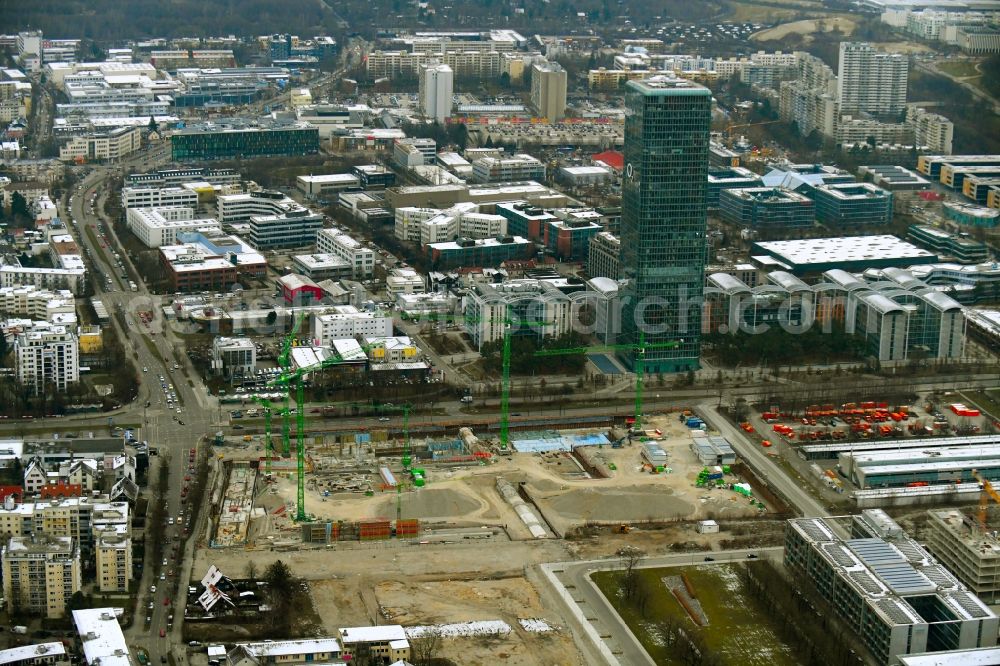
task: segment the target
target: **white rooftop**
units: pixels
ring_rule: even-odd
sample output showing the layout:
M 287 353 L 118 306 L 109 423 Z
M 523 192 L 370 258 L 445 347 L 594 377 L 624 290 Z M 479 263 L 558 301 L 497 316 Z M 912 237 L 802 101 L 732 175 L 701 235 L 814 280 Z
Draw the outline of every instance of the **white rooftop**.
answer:
M 72 611 L 73 620 L 81 640 L 86 662 L 91 666 L 133 666 L 125 638 L 118 620 L 118 615 L 122 614 L 124 609 L 107 607 Z
M 346 645 L 358 643 L 386 642 L 393 641 L 407 641 L 405 630 L 401 625 L 384 625 L 380 626 L 358 627 L 342 628 L 339 630 L 343 644 Z
M 48 658 L 57 658 L 61 656 L 65 659 L 66 653 L 65 647 L 62 642 L 49 642 L 40 644 L 20 646 L 0 651 L 0 665 L 7 664 L 15 664 L 24 660 Z
M 311 639 L 263 642 L 238 644 L 250 653 L 258 657 L 279 657 L 299 655 L 313 655 L 323 653 L 340 654 L 340 647 L 336 638 L 317 638 Z
M 893 235 L 874 235 L 849 237 L 758 242 L 757 246 L 791 264 L 805 265 L 821 263 L 854 262 L 884 259 L 930 259 L 936 255 Z

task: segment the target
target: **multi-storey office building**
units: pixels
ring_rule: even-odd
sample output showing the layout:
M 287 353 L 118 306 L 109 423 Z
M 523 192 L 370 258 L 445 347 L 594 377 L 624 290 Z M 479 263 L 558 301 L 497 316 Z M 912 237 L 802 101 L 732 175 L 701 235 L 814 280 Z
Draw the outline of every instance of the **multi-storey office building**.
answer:
M 324 220 L 323 215 L 314 213 L 308 209 L 297 207 L 296 209 L 275 215 L 263 215 L 249 217 L 250 231 L 248 238 L 251 245 L 258 250 L 263 249 L 288 248 L 311 245 L 316 242 L 317 234 L 323 228 Z
M 176 161 L 212 159 L 236 159 L 252 157 L 303 155 L 318 153 L 319 148 L 318 128 L 305 123 L 273 122 L 256 125 L 249 125 L 235 122 L 215 124 L 210 122 L 186 127 L 171 134 L 172 159 Z
M 911 225 L 908 229 L 907 236 L 918 244 L 931 250 L 940 255 L 951 256 L 961 263 L 972 264 L 988 261 L 990 255 L 990 247 L 984 243 L 973 239 L 964 234 L 954 234 L 932 227 L 924 225 Z
M 59 159 L 64 161 L 83 160 L 89 161 L 118 160 L 138 150 L 141 146 L 141 132 L 139 128 L 133 127 L 121 127 L 84 136 L 73 137 L 64 145 L 59 148 Z
M 974 517 L 956 509 L 945 509 L 928 511 L 927 546 L 936 558 L 969 589 L 987 603 L 994 604 L 1000 601 L 1000 543 L 991 531 L 983 531 Z
M 333 255 L 347 261 L 352 267 L 353 275 L 355 279 L 370 277 L 374 269 L 375 253 L 371 248 L 366 247 L 359 241 L 337 229 L 321 229 L 316 235 L 316 248 L 319 253 Z
M 870 355 L 882 362 L 901 361 L 913 358 L 956 359 L 964 355 L 966 320 L 961 304 L 915 277 L 910 272 L 891 267 L 882 269 L 868 282 L 837 268 L 824 272 L 817 283 L 808 285 L 783 270 L 767 273 L 767 283 L 753 288 L 733 275 L 714 273 L 708 276 L 706 301 L 707 331 L 751 331 L 762 325 L 790 330 L 808 330 L 814 326 L 829 327 L 835 322 L 848 333 L 858 335 L 866 341 Z
M 709 167 L 708 174 L 707 202 L 708 208 L 718 208 L 720 204 L 720 194 L 722 190 L 729 189 L 756 188 L 762 184 L 761 177 L 748 169 L 736 166 L 728 166 L 726 167 Z
M 212 185 L 225 186 L 238 186 L 241 181 L 240 173 L 231 169 L 214 169 L 206 167 L 201 168 L 166 169 L 147 173 L 136 173 L 125 176 L 123 181 L 126 188 L 148 187 L 159 188 L 178 187 L 186 183 L 195 182 L 206 182 Z
M 859 517 L 791 519 L 786 526 L 784 563 L 794 574 L 807 579 L 880 664 L 891 665 L 900 655 L 996 645 L 1000 619 L 985 605 L 881 510 L 865 510 Z
M 428 258 L 435 270 L 445 270 L 463 267 L 499 267 L 504 261 L 529 259 L 534 255 L 535 247 L 531 241 L 519 236 L 505 236 L 500 238 L 474 239 L 459 239 L 455 241 L 428 244 L 426 248 Z
M 474 180 L 479 183 L 502 182 L 513 182 L 531 180 L 544 180 L 546 172 L 545 164 L 528 154 L 518 154 L 510 157 L 497 158 L 493 157 L 486 157 L 475 160 L 472 165 L 473 175 Z
M 134 208 L 161 208 L 184 207 L 195 208 L 198 204 L 198 194 L 194 189 L 182 187 L 124 187 L 122 191 L 122 204 L 125 209 Z
M 844 183 L 820 185 L 807 191 L 808 196 L 815 201 L 816 218 L 820 223 L 840 226 L 859 225 L 888 225 L 892 219 L 892 193 L 868 183 Z
M 499 284 L 478 285 L 471 289 L 464 303 L 465 328 L 477 349 L 481 349 L 484 344 L 502 339 L 507 326 L 507 320 L 533 322 L 522 326 L 512 326 L 511 335 L 530 335 L 538 337 L 558 337 L 571 331 L 572 302 L 569 297 L 550 282 L 542 280 L 522 279 Z
M 625 344 L 677 345 L 673 347 L 647 348 L 644 355 L 647 372 L 678 372 L 698 367 L 700 354 L 701 300 L 704 277 L 709 133 L 711 114 L 711 94 L 708 89 L 677 77 L 660 76 L 626 84 L 625 162 L 621 227 L 623 286 L 622 338 Z
M 164 207 L 162 208 L 129 208 L 126 212 L 126 221 L 129 228 L 136 237 L 148 247 L 153 248 L 175 244 L 179 234 L 204 230 L 222 231 L 218 221 L 212 218 L 194 219 L 194 209 L 187 207 Z
M 809 198 L 797 192 L 782 188 L 756 187 L 727 189 L 721 192 L 719 202 L 720 215 L 725 221 L 751 229 L 769 228 L 774 229 L 807 228 L 812 226 L 814 221 L 814 202 Z

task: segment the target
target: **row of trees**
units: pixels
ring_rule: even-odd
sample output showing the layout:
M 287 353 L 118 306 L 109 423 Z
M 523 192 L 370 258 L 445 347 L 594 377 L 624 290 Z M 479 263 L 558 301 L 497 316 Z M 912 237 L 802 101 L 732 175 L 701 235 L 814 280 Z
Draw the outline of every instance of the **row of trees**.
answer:
M 765 333 L 757 335 L 741 331 L 733 333 L 715 333 L 707 335 L 704 341 L 721 363 L 728 366 L 745 365 L 799 365 L 805 363 L 821 363 L 826 364 L 842 361 L 856 361 L 864 359 L 866 346 L 863 338 L 856 334 L 848 334 L 840 327 L 824 333 L 818 325 L 802 333 L 792 333 L 774 326 Z
M 534 335 L 514 335 L 511 340 L 510 370 L 512 374 L 579 374 L 586 364 L 586 354 L 583 352 L 565 355 L 539 356 L 538 352 L 548 350 L 570 349 L 587 346 L 588 342 L 584 336 L 576 333 L 570 333 L 554 338 L 539 338 Z M 503 339 L 482 344 L 481 353 L 487 370 L 494 373 L 502 373 Z
M 804 666 L 838 666 L 858 663 L 859 659 L 851 636 L 841 622 L 825 609 L 826 603 L 807 585 L 792 585 L 790 580 L 771 562 L 759 561 L 752 566 L 736 567 L 736 571 L 747 594 L 764 615 L 776 618 L 797 618 L 797 621 L 780 621 L 775 623 L 776 630 L 780 638 L 790 647 L 798 662 Z

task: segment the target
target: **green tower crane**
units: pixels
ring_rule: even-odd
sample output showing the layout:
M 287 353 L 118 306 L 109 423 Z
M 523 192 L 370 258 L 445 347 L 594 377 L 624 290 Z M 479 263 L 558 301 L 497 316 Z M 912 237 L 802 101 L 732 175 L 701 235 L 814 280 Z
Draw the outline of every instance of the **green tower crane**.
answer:
M 629 351 L 635 353 L 635 372 L 636 376 L 635 397 L 635 411 L 633 428 L 637 430 L 642 429 L 644 380 L 644 363 L 646 351 L 650 349 L 666 349 L 677 348 L 684 340 L 659 343 L 646 344 L 643 332 L 640 330 L 638 344 L 630 345 L 585 346 L 560 349 L 554 349 L 540 350 L 534 353 L 538 356 L 548 356 Z
M 278 364 L 284 373 L 291 366 L 291 350 L 303 323 L 307 316 L 304 312 L 296 319 L 290 332 L 283 340 L 281 353 L 278 358 Z M 282 457 L 287 458 L 291 457 L 290 444 L 290 416 L 291 412 L 289 401 L 291 391 L 287 390 L 285 394 L 283 407 L 280 411 L 282 418 Z
M 343 362 L 343 358 L 335 352 L 325 359 L 317 363 L 293 370 L 289 369 L 285 370 L 267 385 L 282 388 L 286 393 L 286 402 L 289 395 L 294 392 L 296 404 L 296 441 L 297 475 L 297 502 L 296 521 L 303 521 L 307 519 L 305 511 L 305 414 L 304 377 L 312 373 Z M 288 420 L 288 410 L 283 410 L 286 420 Z
M 510 309 L 510 304 L 506 304 L 504 317 L 499 321 L 503 326 L 502 369 L 500 440 L 501 449 L 507 449 L 510 443 L 509 434 L 509 406 L 511 382 L 510 377 L 511 346 L 512 330 L 514 326 L 542 327 L 552 325 L 554 321 L 532 320 L 512 317 Z M 453 321 L 462 321 L 470 323 L 495 322 L 490 318 L 481 318 L 469 315 L 441 315 L 432 313 L 415 318 L 418 322 L 422 319 Z

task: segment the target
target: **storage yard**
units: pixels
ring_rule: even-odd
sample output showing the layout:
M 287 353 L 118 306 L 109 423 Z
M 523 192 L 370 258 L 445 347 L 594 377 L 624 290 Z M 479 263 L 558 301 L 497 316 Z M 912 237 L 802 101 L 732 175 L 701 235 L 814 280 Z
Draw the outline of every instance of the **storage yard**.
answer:
M 945 395 L 937 403 L 929 395 L 906 404 L 871 401 L 810 405 L 794 410 L 786 410 L 774 404 L 739 425 L 771 455 L 782 456 L 833 501 L 850 499 L 858 508 L 940 502 L 945 500 L 974 501 L 978 495 L 978 484 L 973 476 L 975 469 L 988 478 L 1000 477 L 1000 437 L 998 427 L 994 418 L 972 406 L 960 395 Z

